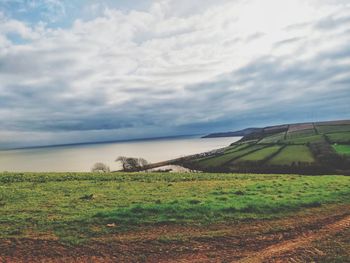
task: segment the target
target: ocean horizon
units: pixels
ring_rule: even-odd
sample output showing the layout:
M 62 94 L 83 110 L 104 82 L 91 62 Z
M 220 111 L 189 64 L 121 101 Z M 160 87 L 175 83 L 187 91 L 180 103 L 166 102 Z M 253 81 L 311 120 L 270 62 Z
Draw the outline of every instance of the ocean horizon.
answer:
M 120 164 L 114 161 L 118 156 L 141 157 L 145 159 L 149 162 L 158 162 L 193 154 L 201 153 L 220 148 L 225 147 L 240 139 L 240 137 L 206 138 L 201 138 L 202 135 L 183 135 L 177 136 L 124 140 L 108 142 L 95 142 L 40 146 L 1 150 L 0 153 L 0 171 L 17 172 L 88 172 L 96 162 L 102 162 L 109 166 L 111 170 L 117 170 L 121 169 Z

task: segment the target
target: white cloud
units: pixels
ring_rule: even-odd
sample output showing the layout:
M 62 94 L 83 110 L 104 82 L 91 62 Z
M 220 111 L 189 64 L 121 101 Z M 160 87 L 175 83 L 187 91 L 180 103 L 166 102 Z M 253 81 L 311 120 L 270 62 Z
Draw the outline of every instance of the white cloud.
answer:
M 127 127 L 131 135 L 144 127 L 153 127 L 153 131 L 162 127 L 183 127 L 195 122 L 206 123 L 234 119 L 283 101 L 295 102 L 307 95 L 315 96 L 326 93 L 333 80 L 350 78 L 350 72 L 346 70 L 350 54 L 347 48 L 350 34 L 345 34 L 350 24 L 350 12 L 346 1 L 286 0 L 189 1 L 155 1 L 149 10 L 124 12 L 113 9 L 104 8 L 103 16 L 87 21 L 77 19 L 70 29 L 51 29 L 42 24 L 29 26 L 19 21 L 2 16 L 0 26 L 0 93 L 7 97 L 0 104 L 0 115 L 4 124 L 2 129 L 6 130 L 55 132 L 55 130 L 67 130 L 122 129 Z M 8 34 L 18 34 L 30 42 L 17 44 L 9 39 Z M 281 72 L 269 72 L 260 67 L 252 68 L 253 64 L 271 66 L 270 70 L 276 71 L 276 66 L 281 68 Z M 325 79 L 321 76 L 330 67 L 339 67 Z M 324 81 L 322 85 L 312 86 L 318 78 Z M 50 1 L 50 6 L 55 6 L 60 1 Z M 6 111 L 14 108 L 14 113 L 9 116 Z M 336 56 L 335 52 L 344 52 L 343 57 Z M 94 10 L 100 12 L 101 6 L 96 6 Z M 191 87 L 198 87 L 194 93 Z M 271 74 L 279 79 L 271 79 Z

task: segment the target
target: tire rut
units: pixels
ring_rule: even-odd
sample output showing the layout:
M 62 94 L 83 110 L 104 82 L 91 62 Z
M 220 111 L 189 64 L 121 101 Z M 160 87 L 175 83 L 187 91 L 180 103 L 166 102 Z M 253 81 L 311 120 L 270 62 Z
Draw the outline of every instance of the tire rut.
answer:
M 307 247 L 311 242 L 323 239 L 325 237 L 339 232 L 345 229 L 350 227 L 350 216 L 346 216 L 346 217 L 334 223 L 325 226 L 318 231 L 314 233 L 304 235 L 300 237 L 277 244 L 266 248 L 258 252 L 253 255 L 234 262 L 243 263 L 255 263 L 269 261 L 267 260 L 280 255 L 284 253 L 292 251 L 302 247 Z M 288 262 L 302 262 L 295 258 L 290 258 Z

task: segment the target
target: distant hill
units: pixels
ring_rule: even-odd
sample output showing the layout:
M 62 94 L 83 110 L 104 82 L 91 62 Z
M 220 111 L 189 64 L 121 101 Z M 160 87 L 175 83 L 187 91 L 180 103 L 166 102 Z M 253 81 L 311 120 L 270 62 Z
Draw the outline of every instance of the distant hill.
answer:
M 209 134 L 205 136 L 201 137 L 204 138 L 210 138 L 227 137 L 232 137 L 245 136 L 250 134 L 256 132 L 260 131 L 262 128 L 247 128 L 242 130 L 229 132 L 215 133 Z
M 210 138 L 228 136 L 243 136 L 242 139 L 219 151 L 212 151 L 213 154 L 187 159 L 183 166 L 191 169 L 209 172 L 238 172 L 271 173 L 326 174 L 350 174 L 350 120 L 341 120 L 339 121 L 298 123 L 270 126 L 262 128 L 250 128 L 235 132 L 219 133 L 207 135 L 205 138 Z

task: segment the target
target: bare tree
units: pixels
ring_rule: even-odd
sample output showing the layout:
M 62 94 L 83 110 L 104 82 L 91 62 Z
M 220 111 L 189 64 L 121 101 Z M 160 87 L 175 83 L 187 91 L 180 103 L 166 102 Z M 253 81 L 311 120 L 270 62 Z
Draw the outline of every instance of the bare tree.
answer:
M 128 158 L 124 156 L 120 156 L 114 161 L 118 162 L 122 162 L 121 163 L 123 167 L 123 170 L 127 170 L 128 169 L 128 165 L 127 160 Z
M 130 157 L 120 156 L 114 161 L 121 162 L 122 166 L 123 166 L 123 170 L 127 171 L 128 170 L 135 170 L 139 169 L 147 165 L 148 163 L 145 159 L 141 158 L 136 158 Z
M 91 172 L 107 173 L 110 172 L 110 168 L 105 164 L 100 162 L 97 163 L 96 162 L 92 168 L 91 167 Z
M 148 165 L 148 161 L 143 158 L 139 158 L 138 161 L 138 163 L 140 167 L 144 167 L 144 166 Z

